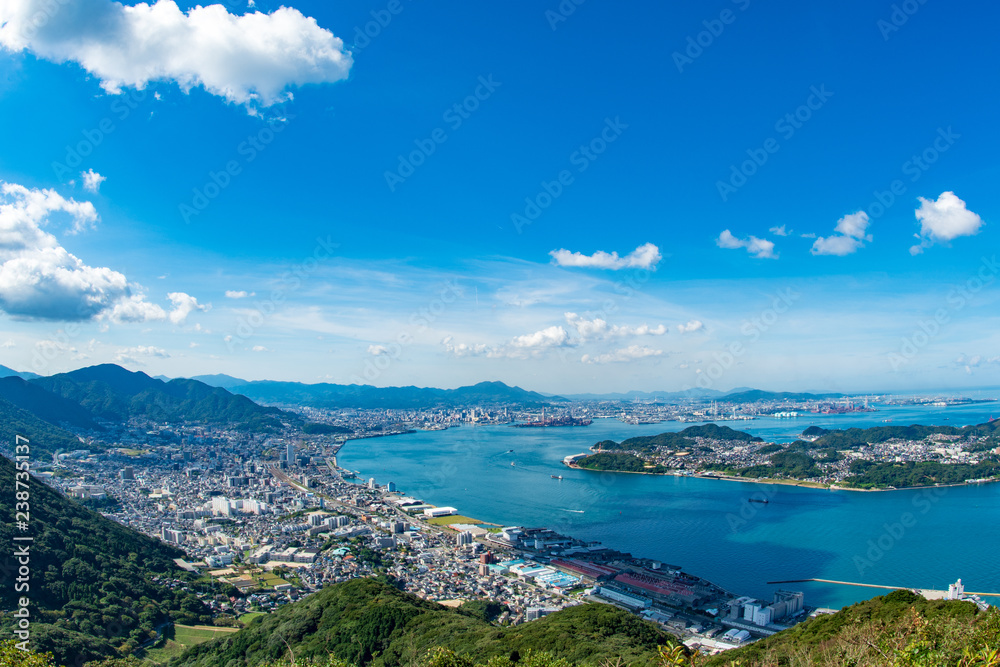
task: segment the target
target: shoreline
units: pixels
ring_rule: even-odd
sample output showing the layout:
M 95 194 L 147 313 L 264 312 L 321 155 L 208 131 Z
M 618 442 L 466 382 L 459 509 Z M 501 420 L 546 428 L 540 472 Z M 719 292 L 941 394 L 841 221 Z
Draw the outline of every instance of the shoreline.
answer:
M 659 473 L 639 471 L 609 470 L 598 470 L 581 467 L 573 463 L 563 463 L 572 469 L 595 473 L 635 474 L 655 476 L 670 476 L 686 478 L 718 480 L 771 485 L 780 485 L 819 490 L 862 492 L 882 492 L 905 491 L 982 485 L 1000 483 L 1000 479 L 990 479 L 983 481 L 977 481 L 967 480 L 959 483 L 889 488 L 861 488 L 786 478 L 752 478 L 729 475 L 718 475 L 698 474 L 682 475 L 671 473 Z

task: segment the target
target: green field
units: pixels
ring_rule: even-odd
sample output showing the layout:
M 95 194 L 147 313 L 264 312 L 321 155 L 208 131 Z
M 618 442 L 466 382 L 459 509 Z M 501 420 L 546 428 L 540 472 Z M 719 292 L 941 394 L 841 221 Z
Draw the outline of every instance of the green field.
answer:
M 282 578 L 269 572 L 264 572 L 253 577 L 255 581 L 265 588 L 270 588 L 280 584 L 291 583 Z
M 246 625 L 253 621 L 253 619 L 259 616 L 265 616 L 269 614 L 262 612 L 247 612 L 239 617 L 238 620 L 245 625 Z
M 469 524 L 481 524 L 485 522 L 470 517 L 459 515 L 453 515 L 455 516 L 450 516 L 430 518 L 426 520 L 427 523 L 438 526 L 445 526 L 458 523 Z
M 163 646 L 149 650 L 142 656 L 147 665 L 166 665 L 171 659 L 180 655 L 185 650 L 190 647 L 229 633 L 236 632 L 236 628 L 221 628 L 215 629 L 204 627 L 195 627 L 176 624 L 166 632 L 168 636 Z

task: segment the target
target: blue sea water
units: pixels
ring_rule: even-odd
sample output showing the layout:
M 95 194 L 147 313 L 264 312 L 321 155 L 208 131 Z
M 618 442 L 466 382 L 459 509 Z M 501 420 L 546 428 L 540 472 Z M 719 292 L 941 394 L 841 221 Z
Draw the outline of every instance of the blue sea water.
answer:
M 348 442 L 337 458 L 341 465 L 384 484 L 393 480 L 402 491 L 436 505 L 448 505 L 481 520 L 508 525 L 542 526 L 628 552 L 674 564 L 737 593 L 767 598 L 779 587 L 805 591 L 808 605 L 838 608 L 885 592 L 878 589 L 814 583 L 767 585 L 771 581 L 817 578 L 904 587 L 944 589 L 961 576 L 968 591 L 1000 593 L 1000 533 L 995 526 L 1000 514 L 1000 483 L 913 491 L 869 492 L 835 491 L 690 478 L 571 470 L 561 463 L 565 456 L 584 452 L 595 442 L 684 429 L 688 424 L 676 422 L 636 426 L 605 418 L 587 427 L 521 429 L 502 426 L 473 426 Z M 951 407 L 883 407 L 877 412 L 724 423 L 773 441 L 790 442 L 811 424 L 827 428 L 870 427 L 891 419 L 893 424 L 974 424 L 1000 415 L 998 403 Z M 769 504 L 748 503 L 749 497 L 768 498 Z

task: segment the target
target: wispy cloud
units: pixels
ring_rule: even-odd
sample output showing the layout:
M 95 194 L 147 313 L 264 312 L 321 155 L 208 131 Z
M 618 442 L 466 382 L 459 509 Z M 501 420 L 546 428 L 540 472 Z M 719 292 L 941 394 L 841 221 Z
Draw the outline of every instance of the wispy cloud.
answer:
M 161 348 L 153 346 L 140 346 L 142 345 L 119 349 L 115 355 L 115 361 L 119 363 L 129 363 L 139 365 L 145 365 L 145 359 L 152 358 L 169 358 L 170 354 L 165 350 Z
M 1000 365 L 1000 356 L 989 357 L 982 355 L 974 355 L 968 356 L 963 353 L 955 360 L 954 365 L 965 370 L 966 374 L 970 375 L 974 374 L 974 369 L 991 365 Z
M 609 353 L 597 355 L 583 355 L 581 359 L 582 363 L 591 364 L 627 363 L 628 362 L 663 355 L 663 351 L 645 346 L 633 345 L 626 348 L 619 349 Z

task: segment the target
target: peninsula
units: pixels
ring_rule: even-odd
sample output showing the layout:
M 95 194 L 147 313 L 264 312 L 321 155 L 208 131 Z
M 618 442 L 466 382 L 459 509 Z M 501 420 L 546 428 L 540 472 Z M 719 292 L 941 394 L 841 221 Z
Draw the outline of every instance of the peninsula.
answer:
M 804 430 L 799 439 L 789 444 L 770 443 L 748 433 L 711 423 L 687 428 L 681 431 L 627 439 L 620 443 L 609 440 L 599 442 L 591 447 L 592 454 L 568 457 L 564 461 L 568 466 L 585 470 L 653 474 L 695 475 L 755 482 L 798 483 L 815 487 L 880 490 L 991 482 L 1000 479 L 1000 422 L 994 421 L 962 427 L 948 426 L 882 426 L 864 429 L 828 430 L 813 426 Z

